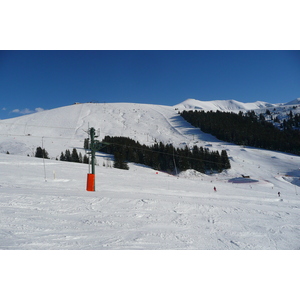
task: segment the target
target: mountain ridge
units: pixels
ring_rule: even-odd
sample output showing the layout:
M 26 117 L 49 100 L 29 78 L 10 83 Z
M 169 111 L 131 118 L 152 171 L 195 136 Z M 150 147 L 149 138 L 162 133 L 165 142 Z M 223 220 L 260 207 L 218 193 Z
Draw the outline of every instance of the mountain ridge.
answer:
M 274 104 L 266 102 L 260 101 L 246 103 L 237 101 L 233 99 L 227 100 L 219 100 L 205 101 L 193 99 L 189 98 L 179 104 L 172 106 L 179 110 L 192 110 L 197 109 L 207 111 L 216 111 L 216 110 L 228 112 L 231 111 L 233 112 L 244 111 L 273 108 L 291 105 L 296 104 L 297 99 L 299 100 L 297 103 L 300 104 L 300 99 L 298 98 L 285 104 L 282 103 L 278 104 Z
M 192 99 L 188 99 L 174 106 L 131 103 L 80 103 L 42 111 L 10 119 L 0 120 L 0 152 L 5 153 L 32 155 L 35 148 L 44 144 L 52 158 L 59 156 L 60 152 L 68 148 L 82 148 L 84 140 L 87 136 L 88 127 L 93 127 L 100 131 L 99 140 L 107 135 L 129 137 L 141 143 L 150 145 L 156 142 L 173 143 L 175 147 L 192 146 L 194 141 L 203 146 L 220 141 L 210 135 L 206 134 L 195 128 L 185 121 L 178 115 L 179 111 L 196 109 L 230 111 L 234 112 L 252 110 L 262 113 L 271 108 L 282 116 L 286 116 L 288 110 L 292 107 L 298 112 L 300 108 L 295 108 L 300 99 L 298 98 L 285 104 L 271 104 L 264 102 L 244 103 L 233 100 L 225 100 L 203 101 Z

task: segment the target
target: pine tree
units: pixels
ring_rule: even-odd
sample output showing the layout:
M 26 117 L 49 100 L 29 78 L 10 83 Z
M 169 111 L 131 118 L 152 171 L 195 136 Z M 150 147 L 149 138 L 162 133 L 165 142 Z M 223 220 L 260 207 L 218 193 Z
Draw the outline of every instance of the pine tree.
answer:
M 71 161 L 71 154 L 69 149 L 68 148 L 65 152 L 65 160 L 67 161 Z
M 40 148 L 42 147 L 38 147 L 36 148 L 35 157 L 49 159 L 48 152 L 44 149 Z
M 89 157 L 85 154 L 83 158 L 83 163 L 88 164 L 89 164 Z
M 43 158 L 43 152 L 41 147 L 38 147 L 36 148 L 35 157 L 42 158 Z
M 74 147 L 72 153 L 71 157 L 71 161 L 74 162 L 79 163 L 79 156 L 76 149 Z
M 221 158 L 222 168 L 225 169 L 230 169 L 231 167 L 230 162 L 228 158 L 228 156 L 226 150 L 222 150 L 221 153 Z
M 66 160 L 65 156 L 63 152 L 61 152 L 60 159 L 60 161 L 65 161 Z
M 114 168 L 116 168 L 128 170 L 129 168 L 127 162 L 125 162 L 124 154 L 119 152 L 115 152 L 114 155 L 115 160 L 114 163 Z

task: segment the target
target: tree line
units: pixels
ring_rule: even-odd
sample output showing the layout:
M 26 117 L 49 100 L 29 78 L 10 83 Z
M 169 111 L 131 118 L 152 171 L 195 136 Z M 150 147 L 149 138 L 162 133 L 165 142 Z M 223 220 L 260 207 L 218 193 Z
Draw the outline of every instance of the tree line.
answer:
M 72 152 L 68 149 L 65 150 L 65 153 L 61 152 L 60 159 L 60 161 L 66 161 L 80 163 L 84 163 L 89 164 L 89 157 L 85 154 L 83 157 L 81 153 L 78 154 L 77 150 L 74 147 L 72 151 Z
M 251 146 L 271 150 L 287 152 L 299 155 L 300 153 L 300 131 L 293 129 L 291 124 L 295 124 L 298 119 L 298 116 L 291 116 L 289 120 L 284 122 L 281 129 L 275 127 L 272 123 L 268 122 L 261 116 L 257 116 L 254 111 L 249 111 L 245 113 L 240 111 L 238 114 L 231 112 L 210 111 L 206 112 L 202 111 L 184 111 L 179 114 L 193 126 L 200 128 L 203 132 L 211 134 L 221 140 L 240 145 Z
M 65 152 L 61 152 L 60 159 L 58 160 L 63 161 L 64 161 L 80 163 L 84 163 L 88 164 L 89 162 L 89 157 L 85 154 L 83 157 L 81 153 L 78 154 L 77 150 L 74 147 L 72 151 L 72 152 L 68 149 L 65 150 Z M 35 157 L 40 158 L 50 159 L 49 156 L 48 152 L 43 148 L 42 147 L 38 147 L 36 148 Z
M 175 174 L 188 169 L 193 169 L 202 173 L 211 172 L 222 172 L 223 170 L 231 168 L 230 162 L 226 150 L 222 150 L 220 155 L 219 151 L 211 151 L 207 148 L 199 147 L 196 144 L 191 150 L 186 146 L 183 148 L 176 148 L 171 144 L 156 143 L 151 146 L 142 145 L 138 142 L 126 137 L 113 137 L 107 136 L 100 142 L 95 143 L 101 146 L 101 152 L 114 155 L 114 168 L 129 169 L 128 162 L 132 162 L 146 165 L 156 170 L 167 172 L 171 174 Z M 61 153 L 59 160 L 80 163 L 89 163 L 89 157 L 78 152 L 74 147 L 72 152 L 68 149 Z M 35 157 L 50 159 L 49 158 L 48 152 L 39 146 L 36 150 Z M 90 149 L 89 139 L 84 139 L 84 149 Z
M 100 151 L 109 154 L 113 154 L 115 158 L 114 167 L 125 169 L 128 169 L 127 161 L 146 165 L 156 170 L 164 171 L 172 174 L 189 169 L 193 169 L 200 172 L 204 173 L 208 171 L 220 172 L 231 167 L 229 159 L 225 150 L 222 150 L 220 155 L 219 151 L 211 151 L 207 148 L 195 146 L 191 149 L 186 146 L 183 148 L 176 148 L 171 144 L 156 143 L 151 146 L 142 145 L 138 142 L 126 137 L 114 137 L 106 136 L 102 141 L 103 145 Z M 87 144 L 85 141 L 85 147 Z

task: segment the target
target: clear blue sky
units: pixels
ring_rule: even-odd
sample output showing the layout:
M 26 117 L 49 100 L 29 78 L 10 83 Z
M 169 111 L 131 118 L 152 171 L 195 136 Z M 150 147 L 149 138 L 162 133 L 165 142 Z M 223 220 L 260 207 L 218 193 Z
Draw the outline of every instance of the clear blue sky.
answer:
M 15 117 L 25 113 L 33 112 L 39 109 L 49 109 L 73 104 L 75 102 L 129 102 L 168 105 L 172 106 L 190 98 L 207 101 L 214 100 L 234 99 L 243 102 L 263 101 L 273 103 L 287 102 L 300 97 L 300 51 L 206 51 L 202 50 L 180 51 L 137 51 L 76 51 L 0 51 L 0 119 Z

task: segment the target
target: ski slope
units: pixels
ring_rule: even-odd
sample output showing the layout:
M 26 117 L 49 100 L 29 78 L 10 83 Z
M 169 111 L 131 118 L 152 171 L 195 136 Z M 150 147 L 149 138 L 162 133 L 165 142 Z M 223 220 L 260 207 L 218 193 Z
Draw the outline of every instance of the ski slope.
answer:
M 0 121 L 0 152 L 4 152 L 8 151 L 14 154 L 32 154 L 32 148 L 40 147 L 42 142 L 52 158 L 58 157 L 63 150 L 67 147 L 83 147 L 84 139 L 88 137 L 87 133 L 89 126 L 99 130 L 99 141 L 107 135 L 131 137 L 143 144 L 152 144 L 156 141 L 161 141 L 167 143 L 172 143 L 178 146 L 186 142 L 190 142 L 193 138 L 192 133 L 200 134 L 198 130 L 188 125 L 178 114 L 173 107 L 141 104 L 122 103 L 106 104 L 102 104 L 86 103 L 59 108 L 17 118 L 4 120 Z M 208 137 L 209 141 L 212 137 Z
M 129 171 L 100 166 L 96 167 L 96 192 L 85 192 L 87 165 L 49 160 L 45 160 L 45 167 L 42 159 L 12 155 L 1 154 L 1 181 L 0 186 L 1 200 L 0 249 L 165 249 L 299 249 L 300 242 L 299 227 L 299 202 L 298 187 L 278 174 L 265 177 L 258 170 L 255 177 L 243 181 L 227 174 L 211 176 L 188 171 L 177 177 L 132 164 Z M 290 168 L 299 159 L 291 158 Z M 243 153 L 245 164 L 247 154 Z M 216 185 L 217 193 L 212 189 Z M 98 156 L 98 161 L 105 158 Z M 279 190 L 282 196 L 276 195 Z
M 233 145 L 219 140 L 191 126 L 179 116 L 175 107 L 127 103 L 101 104 L 86 103 L 59 108 L 17 118 L 0 121 L 0 249 L 47 249 L 108 250 L 143 249 L 151 250 L 180 249 L 235 250 L 300 249 L 299 199 L 300 185 L 300 157 L 283 153 Z M 64 162 L 54 160 L 66 149 L 75 147 L 84 154 L 82 147 L 88 126 L 100 129 L 100 140 L 106 135 L 127 136 L 146 144 L 152 144 L 156 141 L 173 144 L 178 147 L 195 145 L 208 147 L 212 150 L 226 150 L 231 160 L 231 169 L 220 174 L 203 174 L 190 170 L 180 173 L 178 177 L 155 171 L 147 167 L 129 163 L 129 171 L 110 168 L 107 163 L 112 157 L 97 153 L 96 180 L 96 192 L 86 192 L 87 165 Z M 47 160 L 31 157 L 34 150 L 42 143 L 52 159 Z

